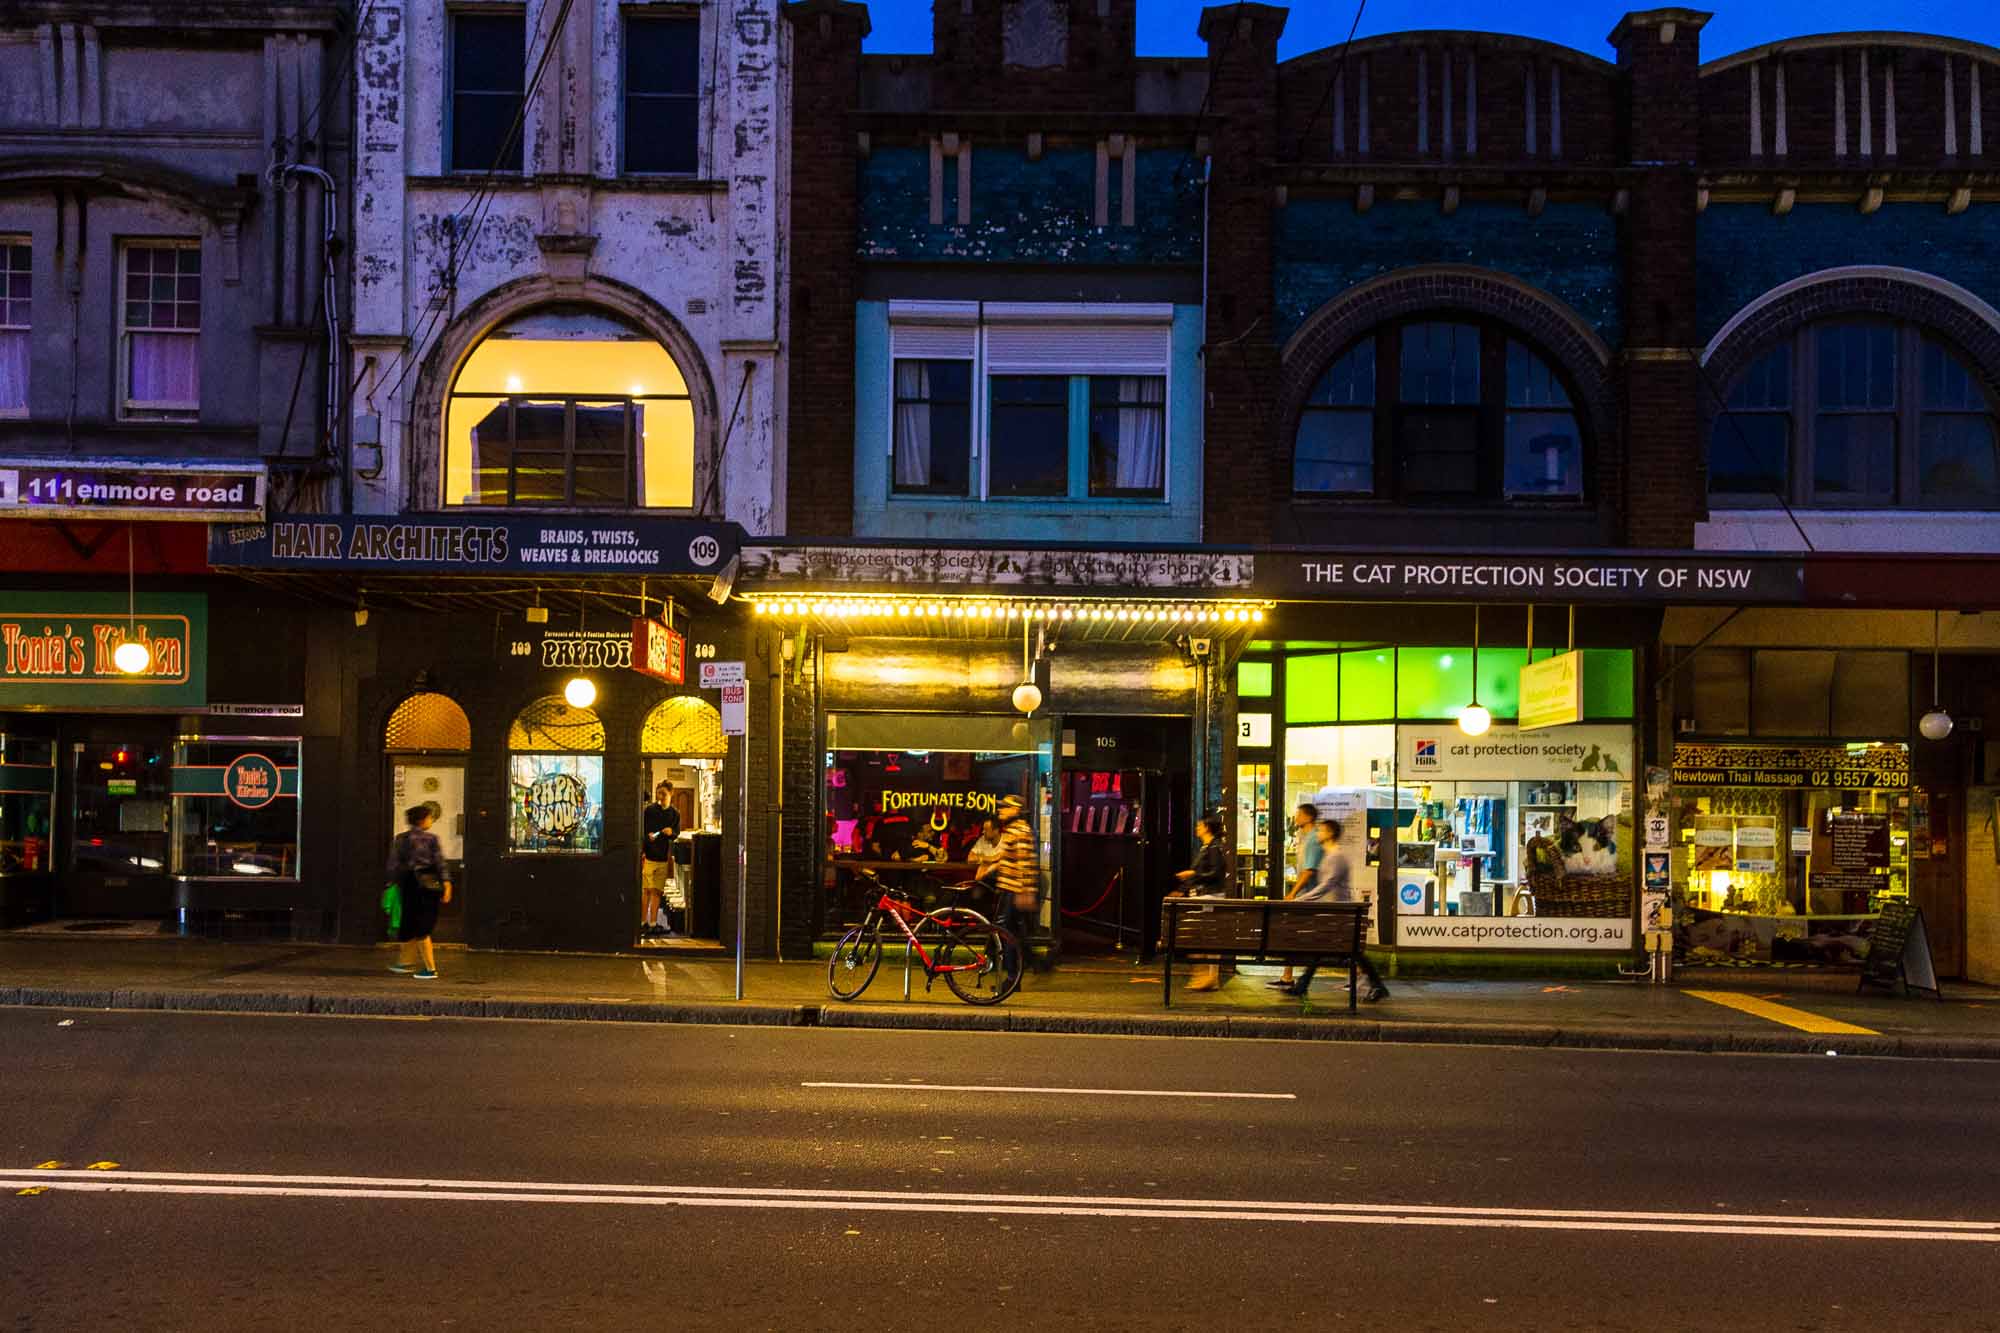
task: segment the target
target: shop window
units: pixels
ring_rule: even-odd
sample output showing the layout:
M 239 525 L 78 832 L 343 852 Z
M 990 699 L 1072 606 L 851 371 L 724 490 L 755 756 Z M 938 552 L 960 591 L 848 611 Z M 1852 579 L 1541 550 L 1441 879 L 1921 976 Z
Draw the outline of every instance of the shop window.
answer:
M 173 802 L 173 873 L 179 878 L 246 878 L 297 879 L 300 873 L 301 784 L 300 743 L 296 738 L 213 737 L 183 740 L 176 745 L 171 783 Z
M 448 696 L 440 693 L 428 692 L 410 696 L 396 707 L 385 729 L 384 744 L 387 751 L 464 751 L 470 749 L 470 723 L 462 708 Z
M 121 415 L 130 420 L 193 420 L 200 412 L 200 335 L 202 319 L 201 251 L 197 241 L 129 243 L 122 248 L 122 299 L 120 303 Z
M 449 170 L 462 172 L 521 171 L 523 162 L 521 120 L 525 90 L 526 20 L 524 13 L 459 13 L 451 15 Z
M 25 415 L 28 407 L 28 385 L 32 322 L 32 273 L 30 245 L 25 237 L 0 237 L 0 416 Z
M 1577 500 L 1583 495 L 1583 435 L 1572 395 L 1559 372 L 1542 354 L 1497 326 L 1464 322 L 1419 320 L 1380 328 L 1345 349 L 1324 371 L 1306 397 L 1294 442 L 1293 487 L 1299 495 L 1369 497 L 1408 502 L 1477 502 L 1538 499 Z
M 562 305 L 520 316 L 492 332 L 468 355 L 450 391 L 445 422 L 445 501 L 452 505 L 621 508 L 688 508 L 693 506 L 694 422 L 690 393 L 680 369 L 665 348 L 651 338 L 596 310 Z
M 894 302 L 891 308 L 891 385 L 890 494 L 900 496 L 935 496 L 973 499 L 1162 501 L 1168 497 L 1172 308 L 1011 306 L 994 303 Z
M 999 716 L 829 713 L 823 775 L 824 838 L 828 859 L 821 929 L 834 932 L 859 920 L 872 903 L 877 881 L 886 881 L 911 893 L 920 903 L 963 902 L 973 873 L 973 849 L 1002 795 L 1018 795 L 1025 799 L 1045 875 L 1048 869 L 1055 817 L 1049 724 Z
M 0 875 L 48 873 L 51 869 L 52 814 L 55 782 L 54 743 L 46 739 L 0 733 Z
M 2000 507 L 2000 400 L 1950 345 L 1915 325 L 1853 320 L 1815 323 L 1763 351 L 1730 386 L 1709 438 L 1710 495 L 1723 503 L 1846 506 Z
M 1246 661 L 1239 662 L 1237 669 L 1237 692 L 1240 698 L 1267 698 L 1273 693 L 1273 665 L 1267 661 Z
M 627 13 L 625 20 L 624 170 L 629 173 L 692 174 L 698 170 L 700 79 L 700 20 L 696 17 Z
M 515 718 L 508 732 L 508 852 L 516 854 L 598 854 L 603 850 L 605 728 L 593 710 L 573 707 L 557 695 L 535 700 Z

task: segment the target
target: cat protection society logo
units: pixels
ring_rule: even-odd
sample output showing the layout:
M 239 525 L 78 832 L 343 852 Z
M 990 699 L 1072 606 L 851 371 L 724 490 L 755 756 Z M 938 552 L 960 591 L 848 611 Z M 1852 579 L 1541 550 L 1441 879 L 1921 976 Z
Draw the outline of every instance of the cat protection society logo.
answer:
M 1415 739 L 1414 745 L 1413 767 L 1419 769 L 1434 769 L 1439 766 L 1438 751 L 1438 741 L 1434 739 Z

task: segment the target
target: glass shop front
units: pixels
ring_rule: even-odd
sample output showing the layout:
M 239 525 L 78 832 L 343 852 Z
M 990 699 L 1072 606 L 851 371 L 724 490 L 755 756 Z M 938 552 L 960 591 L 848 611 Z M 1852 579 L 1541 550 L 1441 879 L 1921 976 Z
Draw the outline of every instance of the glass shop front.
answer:
M 1245 891 L 1254 896 L 1287 894 L 1299 886 L 1297 810 L 1304 804 L 1341 825 L 1335 846 L 1353 859 L 1354 883 L 1374 892 L 1373 942 L 1402 948 L 1620 950 L 1631 947 L 1634 910 L 1634 653 L 1626 649 L 1581 649 L 1583 721 L 1523 731 L 1514 724 L 1527 649 L 1479 649 L 1466 644 L 1320 643 L 1255 645 L 1237 667 L 1237 809 Z M 1456 712 L 1476 697 L 1496 719 L 1483 735 L 1468 735 L 1457 725 Z M 1537 648 L 1536 662 L 1556 654 Z

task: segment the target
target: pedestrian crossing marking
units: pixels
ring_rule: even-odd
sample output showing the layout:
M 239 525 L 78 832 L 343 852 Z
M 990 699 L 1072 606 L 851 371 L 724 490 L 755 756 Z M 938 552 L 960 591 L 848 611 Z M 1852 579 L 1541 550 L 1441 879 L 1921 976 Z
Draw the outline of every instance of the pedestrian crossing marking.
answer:
M 1824 1035 L 1879 1035 L 1875 1030 L 1819 1015 L 1791 1006 L 1756 997 L 1721 991 L 1689 989 L 1685 994 L 1777 1023 L 1810 1033 Z

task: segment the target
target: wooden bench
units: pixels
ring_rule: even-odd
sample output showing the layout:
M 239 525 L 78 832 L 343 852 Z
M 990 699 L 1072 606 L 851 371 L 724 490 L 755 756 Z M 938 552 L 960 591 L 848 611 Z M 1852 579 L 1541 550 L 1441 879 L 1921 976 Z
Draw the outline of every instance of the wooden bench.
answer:
M 1260 963 L 1273 961 L 1292 966 L 1323 964 L 1345 965 L 1348 973 L 1350 1012 L 1356 1008 L 1355 986 L 1365 935 L 1369 904 L 1204 898 L 1168 898 L 1162 902 L 1164 959 L 1163 1004 L 1171 1007 L 1175 958 L 1197 957 L 1214 960 L 1243 959 Z

